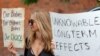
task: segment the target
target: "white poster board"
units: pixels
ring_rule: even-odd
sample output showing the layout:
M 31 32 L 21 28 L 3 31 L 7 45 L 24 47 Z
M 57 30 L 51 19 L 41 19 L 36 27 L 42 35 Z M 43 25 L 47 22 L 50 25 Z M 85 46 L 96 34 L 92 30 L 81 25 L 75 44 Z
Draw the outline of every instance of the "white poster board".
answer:
M 55 55 L 58 56 L 100 56 L 100 11 L 95 11 L 93 12 L 86 12 L 82 13 L 66 14 L 62 14 L 51 12 L 50 13 L 51 21 L 52 29 L 53 37 L 55 41 L 56 45 L 55 43 L 56 48 L 55 49 Z
M 4 47 L 7 47 L 11 41 L 14 45 L 14 47 L 18 48 L 22 48 L 24 43 L 23 41 L 24 35 L 24 19 L 25 9 L 23 8 L 2 8 L 2 23 L 3 37 L 4 43 Z

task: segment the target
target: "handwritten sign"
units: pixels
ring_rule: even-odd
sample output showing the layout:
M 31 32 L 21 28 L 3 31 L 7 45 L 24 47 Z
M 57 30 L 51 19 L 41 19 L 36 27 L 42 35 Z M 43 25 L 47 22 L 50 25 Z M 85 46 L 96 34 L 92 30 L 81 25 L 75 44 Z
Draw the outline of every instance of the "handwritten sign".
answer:
M 56 47 L 55 52 L 54 50 L 56 56 L 100 56 L 100 11 L 96 11 L 94 12 L 86 12 L 82 13 L 66 14 L 62 14 L 51 12 L 50 13 L 51 21 L 52 29 L 53 37 L 56 43 Z
M 12 43 L 13 41 L 14 46 L 17 48 L 22 48 L 24 43 L 23 44 L 24 32 L 24 15 L 25 13 L 24 8 L 2 8 L 2 25 L 3 33 L 4 47 L 7 47 L 11 41 Z

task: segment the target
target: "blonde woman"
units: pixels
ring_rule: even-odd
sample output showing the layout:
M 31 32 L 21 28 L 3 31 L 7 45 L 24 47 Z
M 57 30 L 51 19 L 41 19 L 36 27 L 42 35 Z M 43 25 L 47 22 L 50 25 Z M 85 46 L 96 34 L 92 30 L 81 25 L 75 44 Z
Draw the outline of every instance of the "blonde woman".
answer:
M 52 32 L 51 28 L 50 19 L 49 13 L 43 10 L 35 10 L 31 15 L 31 17 L 29 21 L 30 30 L 30 34 L 28 38 L 25 39 L 25 47 L 24 56 L 54 56 L 52 45 L 53 47 L 55 46 L 51 43 L 52 41 L 52 34 L 51 30 Z M 8 48 L 9 51 L 16 55 L 17 55 L 17 53 L 14 48 L 13 45 L 10 45 Z

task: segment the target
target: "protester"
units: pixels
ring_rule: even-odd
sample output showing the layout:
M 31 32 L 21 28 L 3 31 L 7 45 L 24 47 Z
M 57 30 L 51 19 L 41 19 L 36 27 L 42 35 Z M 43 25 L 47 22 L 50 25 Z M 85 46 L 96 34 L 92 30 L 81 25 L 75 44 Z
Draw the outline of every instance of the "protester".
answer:
M 54 44 L 52 42 L 52 32 L 51 28 L 50 17 L 49 13 L 44 10 L 37 9 L 37 11 L 36 9 L 33 13 L 32 11 L 31 17 L 29 21 L 29 25 L 30 27 L 29 32 L 30 32 L 28 37 L 26 38 L 25 39 L 25 43 L 24 56 L 54 56 L 53 47 L 54 49 Z M 8 45 L 8 50 L 16 56 L 18 55 L 18 53 L 14 47 L 12 43 L 10 43 L 9 47 Z

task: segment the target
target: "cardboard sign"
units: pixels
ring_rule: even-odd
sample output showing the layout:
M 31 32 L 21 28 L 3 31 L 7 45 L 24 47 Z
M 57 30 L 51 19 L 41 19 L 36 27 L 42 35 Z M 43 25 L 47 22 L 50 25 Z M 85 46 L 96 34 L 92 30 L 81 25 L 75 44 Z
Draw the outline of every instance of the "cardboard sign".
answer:
M 50 13 L 52 28 L 53 37 L 55 41 L 56 45 L 55 54 L 57 56 L 100 56 L 100 11 L 95 11 L 93 12 L 85 12 L 81 13 L 67 14 L 62 14 L 51 12 Z
M 7 47 L 11 41 L 14 45 L 14 47 L 18 48 L 22 48 L 24 43 L 23 44 L 24 32 L 24 16 L 25 12 L 24 8 L 2 8 L 2 25 L 3 33 L 4 47 Z

